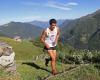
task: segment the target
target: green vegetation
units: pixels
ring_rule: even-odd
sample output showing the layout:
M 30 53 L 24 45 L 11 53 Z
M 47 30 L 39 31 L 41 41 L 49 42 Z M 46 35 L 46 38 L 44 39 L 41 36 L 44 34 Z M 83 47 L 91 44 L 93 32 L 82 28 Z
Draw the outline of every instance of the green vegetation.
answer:
M 100 50 L 100 9 L 95 12 L 91 14 L 89 14 L 80 18 L 70 21 L 67 25 L 66 23 L 68 22 L 66 20 L 65 23 L 61 26 L 63 26 L 62 29 L 63 42 L 64 40 L 65 42 L 70 44 L 72 46 L 79 49 L 83 49 L 96 50 Z
M 55 77 L 50 78 L 50 80 L 100 80 L 100 65 L 97 63 L 100 62 L 99 56 L 100 52 L 98 51 L 92 51 L 92 52 L 85 50 L 77 50 L 68 45 L 63 45 L 63 44 L 59 42 L 59 44 L 57 48 L 58 55 L 57 68 L 59 71 L 60 72 L 66 72 L 65 74 Z M 45 67 L 44 62 L 44 60 L 38 59 L 37 61 L 33 61 L 33 58 L 42 54 L 43 54 L 43 50 L 42 46 L 44 46 L 40 43 L 39 39 L 35 39 L 37 40 L 33 42 L 33 43 L 29 41 L 25 40 L 22 43 L 14 41 L 13 39 L 2 37 L 0 37 L 0 41 L 2 41 L 6 42 L 13 47 L 14 52 L 15 50 L 16 55 L 15 59 L 16 59 L 17 72 L 18 73 L 13 75 L 8 73 L 1 70 L 0 71 L 0 80 L 43 80 L 47 77 L 51 75 L 51 72 L 50 63 L 48 67 Z M 73 71 L 73 68 L 72 67 L 76 67 Z M 41 44 L 41 47 L 38 45 Z M 83 60 L 83 64 L 82 62 Z
M 28 41 L 24 41 L 20 43 L 21 42 L 17 42 L 12 39 L 8 38 L 0 37 L 0 41 L 6 42 L 13 47 L 14 52 L 15 50 L 16 55 L 15 59 L 18 60 L 31 60 L 38 55 L 42 54 L 43 53 L 41 48 L 39 48 L 35 46 L 30 42 Z
M 86 65 L 82 66 L 72 71 L 70 71 L 63 75 L 59 77 L 59 76 L 49 79 L 52 80 L 100 80 L 100 75 L 98 71 L 94 66 L 95 65 Z

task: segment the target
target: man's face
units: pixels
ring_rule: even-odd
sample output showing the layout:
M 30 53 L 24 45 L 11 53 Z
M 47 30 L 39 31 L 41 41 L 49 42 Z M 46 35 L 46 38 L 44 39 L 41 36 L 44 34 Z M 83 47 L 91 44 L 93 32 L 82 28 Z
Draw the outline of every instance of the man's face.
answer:
M 52 23 L 50 26 L 52 30 L 53 29 L 56 27 L 56 23 Z

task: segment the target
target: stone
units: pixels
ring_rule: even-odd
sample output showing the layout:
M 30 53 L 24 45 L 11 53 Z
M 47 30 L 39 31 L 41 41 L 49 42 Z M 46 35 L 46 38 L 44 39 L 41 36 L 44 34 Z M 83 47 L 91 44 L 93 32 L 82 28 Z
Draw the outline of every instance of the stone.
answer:
M 16 65 L 14 61 L 15 56 L 15 52 L 13 51 L 11 46 L 6 43 L 2 42 L 0 42 L 0 68 L 10 72 L 15 72 L 16 70 Z

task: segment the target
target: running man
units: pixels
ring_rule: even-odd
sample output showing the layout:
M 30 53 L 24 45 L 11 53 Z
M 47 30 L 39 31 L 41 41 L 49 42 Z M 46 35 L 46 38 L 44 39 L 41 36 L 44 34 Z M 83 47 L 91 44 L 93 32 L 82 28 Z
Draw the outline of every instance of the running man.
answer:
M 44 49 L 47 50 L 48 53 L 51 59 L 51 62 L 52 74 L 55 75 L 57 74 L 56 63 L 57 55 L 56 48 L 58 40 L 60 35 L 60 31 L 58 27 L 57 26 L 57 21 L 54 19 L 50 19 L 49 24 L 51 25 L 43 31 L 41 37 L 41 41 L 44 45 L 45 46 Z

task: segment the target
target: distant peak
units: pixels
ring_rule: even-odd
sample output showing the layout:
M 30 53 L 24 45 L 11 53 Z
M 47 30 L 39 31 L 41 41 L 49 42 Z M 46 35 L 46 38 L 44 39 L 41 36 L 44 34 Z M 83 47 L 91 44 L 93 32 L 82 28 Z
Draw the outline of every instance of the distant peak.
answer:
M 95 12 L 99 12 L 100 14 L 100 9 L 99 9 Z
M 12 23 L 16 23 L 13 21 L 9 22 Z
M 92 14 L 96 14 L 94 15 L 99 14 L 100 14 L 100 9 L 97 10 L 97 11 Z

